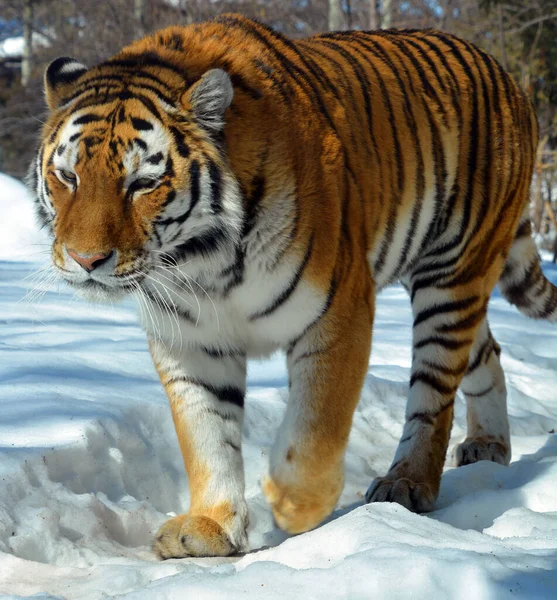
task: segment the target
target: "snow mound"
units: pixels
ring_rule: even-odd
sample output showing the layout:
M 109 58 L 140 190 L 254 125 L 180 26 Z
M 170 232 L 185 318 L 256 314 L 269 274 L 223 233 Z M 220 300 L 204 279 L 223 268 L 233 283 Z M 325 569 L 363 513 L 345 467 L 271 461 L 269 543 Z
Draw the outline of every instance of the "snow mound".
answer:
M 25 185 L 16 179 L 0 172 L 0 213 L 2 217 L 0 224 L 0 260 L 19 260 L 32 259 L 37 260 L 44 252 L 48 252 L 49 245 L 46 233 L 39 228 L 36 217 L 31 194 Z

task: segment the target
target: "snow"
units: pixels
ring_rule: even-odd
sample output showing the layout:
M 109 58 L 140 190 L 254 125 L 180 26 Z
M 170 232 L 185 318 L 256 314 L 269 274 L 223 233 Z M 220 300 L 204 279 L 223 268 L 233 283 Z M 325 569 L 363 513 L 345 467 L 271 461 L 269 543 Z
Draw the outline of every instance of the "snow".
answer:
M 33 202 L 29 193 L 23 183 L 0 172 L 0 213 L 2 217 L 2 223 L 0 223 L 0 260 L 16 260 L 36 258 L 41 250 L 48 251 L 48 240 L 46 234 L 38 231 Z
M 19 58 L 23 55 L 24 43 L 24 36 L 15 36 L 0 41 L 0 58 Z M 32 42 L 35 47 L 40 46 L 45 47 L 50 45 L 48 38 L 41 34 L 34 32 L 32 35 Z
M 514 459 L 509 467 L 483 462 L 454 470 L 449 458 L 435 512 L 420 516 L 392 504 L 362 505 L 365 491 L 373 476 L 387 472 L 402 428 L 410 361 L 411 316 L 405 291 L 396 286 L 379 295 L 370 368 L 355 419 L 346 459 L 346 485 L 337 510 L 326 523 L 312 532 L 291 538 L 275 528 L 258 483 L 265 470 L 268 449 L 285 409 L 288 385 L 282 356 L 250 365 L 244 441 L 246 493 L 250 510 L 250 553 L 242 557 L 157 561 L 148 548 L 154 533 L 167 516 L 186 510 L 188 502 L 186 478 L 167 402 L 155 372 L 131 301 L 115 306 L 89 305 L 73 298 L 73 291 L 50 281 L 47 269 L 34 279 L 28 275 L 38 269 L 44 241 L 33 230 L 34 219 L 23 187 L 11 178 L 0 176 L 0 393 L 0 593 L 8 597 L 150 600 L 154 599 L 273 598 L 556 598 L 557 586 L 557 435 L 550 433 L 557 428 L 557 327 L 525 319 L 495 293 L 489 310 L 492 329 L 503 349 L 502 359 L 507 378 Z M 465 414 L 463 398 L 459 394 L 451 445 L 465 437 Z M 545 262 L 544 271 L 557 283 L 557 267 Z M 24 300 L 25 294 L 37 283 L 38 289 Z
M 24 40 L 23 36 L 15 36 L 17 37 L 8 38 L 0 42 L 0 57 L 18 57 L 22 56 L 23 52 L 24 44 Z

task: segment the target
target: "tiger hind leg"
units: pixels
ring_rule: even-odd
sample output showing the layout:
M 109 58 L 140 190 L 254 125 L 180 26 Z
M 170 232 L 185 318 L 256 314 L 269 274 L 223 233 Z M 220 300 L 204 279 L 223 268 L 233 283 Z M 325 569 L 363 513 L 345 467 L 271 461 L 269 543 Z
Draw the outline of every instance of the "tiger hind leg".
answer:
M 505 378 L 500 362 L 500 347 L 492 335 L 485 318 L 478 330 L 470 355 L 469 364 L 461 385 L 461 389 L 465 396 L 467 405 L 467 438 L 455 447 L 455 460 L 458 467 L 483 460 L 487 460 L 508 466 L 511 456 L 510 432 L 507 411 Z
M 453 286 L 422 285 L 412 282 L 412 306 L 414 315 L 413 334 L 413 356 L 405 425 L 394 460 L 386 476 L 377 478 L 372 483 L 366 494 L 366 502 L 396 502 L 415 512 L 424 512 L 432 510 L 438 494 L 452 424 L 455 394 L 469 365 L 469 357 L 478 328 L 484 320 L 492 281 L 482 278 L 458 286 L 458 272 Z

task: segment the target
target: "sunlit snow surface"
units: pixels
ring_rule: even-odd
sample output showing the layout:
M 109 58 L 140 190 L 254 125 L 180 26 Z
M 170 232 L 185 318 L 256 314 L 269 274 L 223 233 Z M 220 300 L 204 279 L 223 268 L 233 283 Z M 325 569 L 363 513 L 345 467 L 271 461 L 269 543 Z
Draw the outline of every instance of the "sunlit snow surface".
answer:
M 410 363 L 411 318 L 407 296 L 399 286 L 385 291 L 378 300 L 372 357 L 361 401 L 356 413 L 346 461 L 346 485 L 337 511 L 322 528 L 290 539 L 275 528 L 259 487 L 270 445 L 285 408 L 287 385 L 284 361 L 280 356 L 250 365 L 244 442 L 251 553 L 241 558 L 156 561 L 149 548 L 153 534 L 169 514 L 183 512 L 188 504 L 186 477 L 165 396 L 152 365 L 132 301 L 118 306 L 89 305 L 74 298 L 70 289 L 29 277 L 46 247 L 30 245 L 31 213 L 18 183 L 0 175 L 0 208 L 20 206 L 0 228 L 0 254 L 0 594 L 93 600 L 117 597 L 137 600 L 199 598 L 557 598 L 557 436 L 549 433 L 557 429 L 557 326 L 525 319 L 495 293 L 490 309 L 491 328 L 503 349 L 502 359 L 507 378 L 514 458 L 510 468 L 484 462 L 454 470 L 448 463 L 435 513 L 419 517 L 394 504 L 363 505 L 363 495 L 372 478 L 387 471 L 401 431 Z M 462 439 L 465 432 L 464 402 L 458 395 L 452 444 Z M 545 262 L 544 271 L 557 284 L 557 268 Z M 43 297 L 22 298 L 37 283 Z

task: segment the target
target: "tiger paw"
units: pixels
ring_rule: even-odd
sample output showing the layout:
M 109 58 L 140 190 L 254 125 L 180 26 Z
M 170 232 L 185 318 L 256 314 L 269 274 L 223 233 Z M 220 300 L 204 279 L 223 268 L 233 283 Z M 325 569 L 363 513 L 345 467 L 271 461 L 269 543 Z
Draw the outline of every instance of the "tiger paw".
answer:
M 180 515 L 167 521 L 160 527 L 153 544 L 153 550 L 160 559 L 194 557 L 227 556 L 235 553 L 239 550 L 231 541 L 224 529 L 214 520 L 205 516 Z
M 416 482 L 410 479 L 404 477 L 394 478 L 387 476 L 377 478 L 373 481 L 368 490 L 365 497 L 367 503 L 378 502 L 395 502 L 403 506 L 409 510 L 418 513 L 432 511 L 437 494 L 431 485 L 426 483 Z
M 497 439 L 490 436 L 484 436 L 475 438 L 468 438 L 463 442 L 457 445 L 455 451 L 455 459 L 457 467 L 475 463 L 484 460 L 498 463 L 506 466 L 510 463 L 511 451 L 510 445 L 502 439 Z
M 303 533 L 314 528 L 333 511 L 342 489 L 342 477 L 340 483 L 335 480 L 331 483 L 306 489 L 287 485 L 281 485 L 269 476 L 263 482 L 262 486 L 263 492 L 272 510 L 276 522 L 279 527 L 291 534 Z

